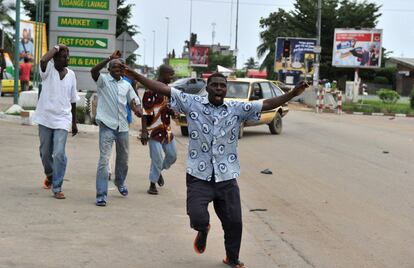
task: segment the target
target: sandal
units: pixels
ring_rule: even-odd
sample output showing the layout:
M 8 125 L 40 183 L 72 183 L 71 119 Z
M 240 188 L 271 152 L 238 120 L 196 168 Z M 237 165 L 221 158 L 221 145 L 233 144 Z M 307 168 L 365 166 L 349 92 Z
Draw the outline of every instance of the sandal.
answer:
M 63 192 L 55 192 L 54 195 L 55 198 L 58 199 L 65 199 L 66 198 Z
M 229 265 L 230 267 L 237 268 L 247 268 L 244 265 L 244 263 L 238 260 L 236 262 L 230 261 L 228 257 L 227 256 L 224 260 L 223 258 L 223 263 Z

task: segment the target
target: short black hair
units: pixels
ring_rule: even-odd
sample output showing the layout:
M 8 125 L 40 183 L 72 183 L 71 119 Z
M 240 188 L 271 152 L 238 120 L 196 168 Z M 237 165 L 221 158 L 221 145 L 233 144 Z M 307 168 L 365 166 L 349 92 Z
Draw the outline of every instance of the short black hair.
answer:
M 65 48 L 61 48 L 58 52 L 54 54 L 53 58 L 54 60 L 58 58 L 64 51 L 69 52 L 69 50 L 66 46 Z
M 170 73 L 174 72 L 174 70 L 171 66 L 166 64 L 162 64 L 159 68 L 159 74 L 161 75 L 167 73 L 169 74 Z
M 227 80 L 225 76 L 221 73 L 220 72 L 216 72 L 214 73 L 210 76 L 208 77 L 207 81 L 207 85 L 209 84 L 211 79 L 215 77 L 220 77 L 225 79 L 227 83 Z

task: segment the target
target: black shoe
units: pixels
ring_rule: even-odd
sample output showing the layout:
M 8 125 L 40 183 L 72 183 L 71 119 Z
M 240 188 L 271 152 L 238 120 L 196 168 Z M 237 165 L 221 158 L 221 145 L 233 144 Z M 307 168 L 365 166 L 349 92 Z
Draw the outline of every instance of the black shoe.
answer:
M 158 181 L 159 182 L 157 182 L 160 187 L 164 186 L 164 180 L 162 174 L 160 174 Z
M 210 229 L 210 225 L 209 224 L 206 231 L 199 231 L 194 241 L 194 249 L 196 253 L 201 254 L 205 251 L 206 247 L 208 233 Z
M 148 194 L 157 195 L 158 193 L 158 191 L 156 187 L 155 183 L 151 183 L 149 189 L 147 191 Z

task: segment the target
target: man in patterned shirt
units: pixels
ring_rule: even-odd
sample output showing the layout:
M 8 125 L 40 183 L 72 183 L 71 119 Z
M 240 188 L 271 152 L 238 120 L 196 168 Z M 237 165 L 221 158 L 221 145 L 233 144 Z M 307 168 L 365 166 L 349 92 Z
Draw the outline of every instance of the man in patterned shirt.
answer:
M 185 114 L 188 120 L 189 136 L 189 142 L 187 168 L 187 213 L 190 218 L 191 227 L 198 231 L 194 244 L 194 248 L 197 253 L 203 253 L 206 247 L 207 235 L 210 229 L 208 208 L 208 204 L 212 201 L 216 213 L 221 221 L 224 232 L 226 257 L 223 262 L 234 268 L 246 268 L 239 259 L 242 231 L 242 221 L 239 189 L 236 179 L 240 174 L 240 167 L 236 149 L 237 145 L 237 139 L 241 123 L 248 120 L 259 120 L 261 111 L 272 110 L 302 93 L 308 85 L 302 81 L 291 91 L 281 96 L 267 99 L 262 102 L 258 101 L 246 103 L 234 101 L 224 102 L 227 90 L 227 80 L 221 73 L 215 73 L 208 78 L 207 85 L 208 97 L 187 94 L 159 82 L 150 80 L 131 70 L 127 70 L 142 84 L 155 92 L 171 97 L 170 104 L 171 108 Z
M 154 92 L 150 90 L 146 90 L 143 97 L 143 103 L 142 132 L 141 140 L 144 146 L 149 142 L 149 146 L 151 162 L 150 172 L 149 174 L 150 186 L 147 192 L 154 195 L 158 194 L 156 183 L 161 187 L 164 185 L 164 179 L 161 173 L 162 170 L 167 169 L 176 161 L 176 145 L 170 126 L 171 116 L 175 114 L 169 107 L 169 98 L 163 95 Z M 174 71 L 169 65 L 161 65 L 159 69 L 159 74 L 158 81 L 167 85 L 171 82 L 174 75 Z M 150 135 L 148 135 L 148 131 L 151 131 Z M 165 155 L 164 158 L 163 151 Z

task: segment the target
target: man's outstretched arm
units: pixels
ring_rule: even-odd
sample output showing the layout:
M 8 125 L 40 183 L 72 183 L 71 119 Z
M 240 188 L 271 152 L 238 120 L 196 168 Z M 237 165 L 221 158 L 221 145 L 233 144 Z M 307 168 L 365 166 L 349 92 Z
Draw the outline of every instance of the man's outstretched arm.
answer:
M 166 96 L 169 97 L 171 96 L 171 88 L 163 83 L 153 80 L 147 78 L 130 69 L 126 68 L 125 71 L 126 72 L 139 82 L 146 88 L 155 92 Z
M 293 97 L 298 96 L 308 87 L 308 85 L 305 81 L 301 81 L 296 85 L 294 89 L 287 93 L 280 96 L 264 100 L 263 102 L 262 111 L 265 111 L 274 109 L 278 107 L 292 99 Z

